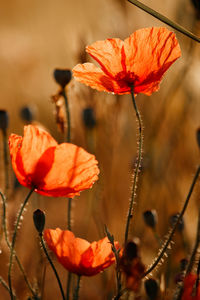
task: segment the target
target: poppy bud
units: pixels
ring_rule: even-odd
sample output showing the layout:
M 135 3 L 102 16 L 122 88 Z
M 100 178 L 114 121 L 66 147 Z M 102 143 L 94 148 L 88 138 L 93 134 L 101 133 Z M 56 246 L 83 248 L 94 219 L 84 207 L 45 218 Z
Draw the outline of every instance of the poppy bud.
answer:
M 148 210 L 144 212 L 143 215 L 145 224 L 150 227 L 154 229 L 157 223 L 157 214 L 155 210 Z
M 198 145 L 200 149 L 200 128 L 198 128 L 196 132 L 196 136 Z
M 53 75 L 56 82 L 64 89 L 66 85 L 70 82 L 72 78 L 72 74 L 71 70 L 67 69 L 55 69 Z
M 126 245 L 124 250 L 124 254 L 123 254 L 126 258 L 127 259 L 130 261 L 131 261 L 138 256 L 138 248 L 137 244 L 133 241 L 129 241 Z
M 44 229 L 45 223 L 45 215 L 43 211 L 39 209 L 35 210 L 37 211 L 34 211 L 33 215 L 33 219 L 35 227 L 38 232 L 38 233 L 42 233 Z
M 0 130 L 1 128 L 4 132 L 8 127 L 9 121 L 9 117 L 7 111 L 5 110 L 0 110 Z
M 27 106 L 26 106 L 22 108 L 21 107 L 20 114 L 21 119 L 29 123 L 31 123 L 32 122 L 34 118 L 34 114 L 31 108 Z
M 96 125 L 96 120 L 93 108 L 89 107 L 87 108 L 85 108 L 82 113 L 83 122 L 86 128 L 93 129 Z
M 156 299 L 158 294 L 159 288 L 157 281 L 153 279 L 150 279 L 146 280 L 144 284 L 145 286 L 146 293 L 150 300 L 154 300 Z
M 176 222 L 179 215 L 180 214 L 175 214 L 171 216 L 170 219 L 170 225 L 173 226 L 174 226 Z M 182 217 L 177 226 L 177 230 L 180 232 L 182 232 L 184 228 L 184 222 Z

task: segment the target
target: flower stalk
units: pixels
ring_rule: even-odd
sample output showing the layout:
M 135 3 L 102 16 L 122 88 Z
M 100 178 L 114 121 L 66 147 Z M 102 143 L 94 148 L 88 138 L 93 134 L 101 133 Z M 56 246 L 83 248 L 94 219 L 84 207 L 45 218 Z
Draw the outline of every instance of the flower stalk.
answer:
M 179 215 L 178 216 L 176 221 L 170 231 L 167 239 L 161 248 L 157 257 L 153 263 L 149 268 L 143 275 L 144 278 L 146 276 L 154 270 L 161 260 L 166 252 L 172 240 L 174 234 L 179 223 L 182 219 L 187 207 L 193 191 L 198 178 L 200 173 L 200 165 L 197 170 L 192 183 L 189 191 L 185 201 L 182 209 Z
M 8 281 L 10 292 L 10 294 L 11 300 L 14 300 L 13 292 L 12 287 L 11 273 L 12 269 L 13 261 L 13 256 L 15 255 L 14 250 L 16 240 L 17 232 L 21 217 L 23 213 L 25 207 L 29 199 L 35 188 L 34 186 L 29 192 L 23 204 L 22 205 L 18 214 L 16 222 L 12 239 L 10 250 L 9 268 L 8 273 Z
M 200 38 L 195 35 L 178 24 L 172 21 L 163 15 L 154 10 L 137 0 L 128 0 L 129 2 L 146 12 L 159 20 L 164 23 L 170 26 L 188 37 L 199 43 L 200 43 Z
M 131 195 L 131 199 L 130 200 L 128 213 L 126 226 L 125 231 L 125 245 L 126 245 L 128 238 L 130 224 L 132 217 L 133 205 L 135 201 L 135 200 L 137 185 L 139 170 L 141 165 L 142 157 L 143 139 L 143 135 L 142 120 L 138 109 L 136 103 L 134 93 L 134 88 L 132 85 L 131 90 L 131 92 L 132 100 L 134 108 L 136 114 L 136 118 L 138 122 L 138 132 L 139 130 L 138 141 L 139 144 L 138 149 L 138 155 L 135 169 L 134 170 L 133 179 L 133 183 Z
M 79 296 L 80 285 L 81 277 L 82 276 L 78 275 L 76 289 L 75 287 L 73 298 L 73 300 L 78 300 Z

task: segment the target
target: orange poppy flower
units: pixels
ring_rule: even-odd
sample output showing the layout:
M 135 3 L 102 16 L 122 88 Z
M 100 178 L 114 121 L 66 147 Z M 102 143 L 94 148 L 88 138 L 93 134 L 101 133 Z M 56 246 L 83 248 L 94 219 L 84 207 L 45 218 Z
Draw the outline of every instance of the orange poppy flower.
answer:
M 90 243 L 84 239 L 76 238 L 72 232 L 68 230 L 64 231 L 58 228 L 54 230 L 50 229 L 46 229 L 44 232 L 44 237 L 49 247 L 56 255 L 59 262 L 69 271 L 78 275 L 91 276 L 95 275 L 107 268 L 115 262 L 115 258 L 111 248 L 113 248 L 109 241 L 107 237 L 101 240 Z M 120 248 L 117 242 L 115 244 L 116 248 Z
M 43 130 L 31 125 L 29 125 L 24 127 L 24 138 L 13 133 L 9 138 L 9 145 L 12 165 L 17 178 L 21 184 L 29 188 L 35 187 L 35 191 L 38 193 L 46 196 L 59 197 L 63 196 L 72 198 L 80 192 L 91 187 L 98 177 L 99 170 L 97 166 L 97 162 L 94 156 L 88 153 L 83 149 L 74 145 L 69 143 L 65 143 L 58 145 L 56 141 L 52 138 L 50 134 Z
M 79 81 L 91 87 L 100 91 L 112 92 L 118 94 L 127 94 L 131 93 L 131 86 L 134 86 L 134 94 L 142 93 L 150 95 L 159 89 L 159 85 L 163 75 L 174 61 L 181 56 L 181 51 L 177 40 L 174 33 L 165 28 L 159 28 L 153 27 L 138 30 L 123 41 L 117 38 L 109 39 L 102 41 L 98 41 L 91 45 L 86 47 L 86 51 L 100 64 L 101 68 L 96 67 L 94 64 L 90 63 L 78 64 L 73 69 L 73 76 Z
M 199 283 L 197 289 L 196 290 L 196 285 L 197 275 L 195 274 L 190 273 L 185 277 L 184 281 L 184 285 L 183 292 L 181 300 L 199 300 L 200 298 L 200 286 Z

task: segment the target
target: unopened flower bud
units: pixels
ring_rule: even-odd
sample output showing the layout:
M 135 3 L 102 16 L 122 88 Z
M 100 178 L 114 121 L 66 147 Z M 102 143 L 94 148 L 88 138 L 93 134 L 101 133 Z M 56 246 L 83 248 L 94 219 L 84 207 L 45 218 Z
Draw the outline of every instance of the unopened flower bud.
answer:
M 1 128 L 4 132 L 8 127 L 9 121 L 9 117 L 7 111 L 5 110 L 0 110 L 0 130 Z
M 138 256 L 138 247 L 137 243 L 134 242 L 134 241 L 131 241 L 127 242 L 127 243 L 124 250 L 124 257 L 130 261 L 131 261 Z
M 173 226 L 174 226 L 174 225 L 176 222 L 179 215 L 180 214 L 175 214 L 171 216 L 170 219 L 170 225 Z M 184 222 L 182 217 L 177 226 L 177 230 L 180 232 L 182 232 L 184 228 Z
M 146 292 L 147 295 L 150 300 L 154 300 L 156 299 L 158 294 L 159 288 L 157 281 L 151 278 L 151 279 L 146 280 L 144 284 Z
M 21 119 L 29 123 L 31 123 L 32 122 L 34 118 L 34 114 L 32 109 L 30 107 L 26 106 L 22 108 L 21 107 L 20 114 Z
M 45 223 L 45 215 L 43 211 L 39 209 L 35 210 L 37 211 L 34 211 L 33 215 L 33 219 L 36 230 L 40 233 L 42 233 L 44 229 Z
M 55 81 L 64 89 L 66 85 L 70 82 L 72 78 L 72 74 L 71 70 L 67 69 L 55 69 L 53 74 L 54 76 Z
M 86 128 L 93 129 L 96 125 L 96 120 L 93 108 L 89 107 L 87 108 L 85 108 L 82 113 L 82 116 L 84 124 Z
M 154 229 L 157 223 L 157 214 L 155 210 L 148 210 L 143 213 L 144 220 L 146 225 Z

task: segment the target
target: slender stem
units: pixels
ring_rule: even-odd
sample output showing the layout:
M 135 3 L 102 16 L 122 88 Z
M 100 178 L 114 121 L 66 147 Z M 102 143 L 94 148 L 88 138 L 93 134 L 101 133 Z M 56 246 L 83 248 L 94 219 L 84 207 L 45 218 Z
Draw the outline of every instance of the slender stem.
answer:
M 139 137 L 138 136 L 139 142 L 138 155 L 136 165 L 134 172 L 133 179 L 133 183 L 131 195 L 131 199 L 130 200 L 128 213 L 126 226 L 125 233 L 125 245 L 126 243 L 128 238 L 130 222 L 132 217 L 133 203 L 134 205 L 135 200 L 137 185 L 138 175 L 141 164 L 142 158 L 143 139 L 142 121 L 141 118 L 140 114 L 137 107 L 134 95 L 134 90 L 132 86 L 131 90 L 132 100 L 136 115 L 137 121 L 138 121 Z
M 138 7 L 149 14 L 153 16 L 159 20 L 175 29 L 188 37 L 198 42 L 198 43 L 200 42 L 200 38 L 195 35 L 178 24 L 172 21 L 163 15 L 154 10 L 137 0 L 128 0 L 129 2 Z
M 0 282 L 5 289 L 10 293 L 10 291 L 9 287 L 2 277 L 0 277 Z
M 71 124 L 70 113 L 68 99 L 64 88 L 62 91 L 63 98 L 64 96 L 65 104 L 66 111 L 67 121 L 67 142 L 70 143 L 71 137 Z
M 5 193 L 7 196 L 7 192 L 9 187 L 9 181 L 8 168 L 9 162 L 8 158 L 7 143 L 8 142 L 7 139 L 7 132 L 6 130 L 7 129 L 3 130 L 3 144 L 4 160 L 4 164 L 5 180 Z
M 3 195 L 1 191 L 0 190 L 0 195 L 2 199 L 3 207 L 3 217 L 2 215 L 3 220 L 2 221 L 3 225 L 3 229 L 5 237 L 5 240 L 7 245 L 10 250 L 11 248 L 10 241 L 9 241 L 7 228 L 6 221 L 6 199 L 4 195 Z M 15 258 L 17 262 L 19 268 L 23 275 L 25 281 L 29 289 L 34 297 L 36 297 L 37 296 L 33 289 L 32 288 L 30 283 L 26 275 L 23 267 L 19 259 L 15 253 Z
M 53 263 L 49 255 L 45 245 L 42 233 L 39 233 L 39 235 L 42 247 L 49 262 L 53 270 L 56 277 L 57 281 L 59 285 L 60 290 L 62 295 L 63 300 L 65 300 L 65 297 L 61 282 L 59 276 Z
M 81 277 L 82 276 L 78 275 L 76 289 L 75 287 L 73 298 L 73 300 L 78 300 L 79 296 L 80 284 Z
M 70 230 L 72 229 L 71 226 L 72 228 L 71 223 L 71 212 L 72 202 L 72 198 L 68 198 L 68 230 L 72 231 Z
M 143 275 L 143 277 L 147 276 L 147 275 L 153 271 L 153 270 L 158 264 L 162 258 L 166 251 L 172 239 L 177 227 L 183 216 L 187 207 L 191 196 L 195 185 L 199 176 L 200 172 L 200 165 L 197 170 L 190 188 L 189 192 L 187 196 L 184 204 L 180 214 L 178 216 L 176 222 L 170 231 L 168 238 L 164 243 L 156 259 L 152 265 L 150 267 Z
M 30 197 L 34 190 L 34 188 L 32 188 L 28 194 L 23 204 L 22 205 L 18 214 L 16 222 L 12 239 L 10 250 L 9 271 L 8 269 L 8 284 L 9 284 L 11 300 L 15 299 L 13 297 L 12 285 L 11 276 L 12 265 L 13 263 L 14 249 L 16 240 L 17 232 L 21 217 L 25 207 Z
M 70 298 L 70 289 L 72 277 L 72 273 L 70 272 L 68 272 L 67 283 L 66 299 L 67 300 L 71 299 Z

